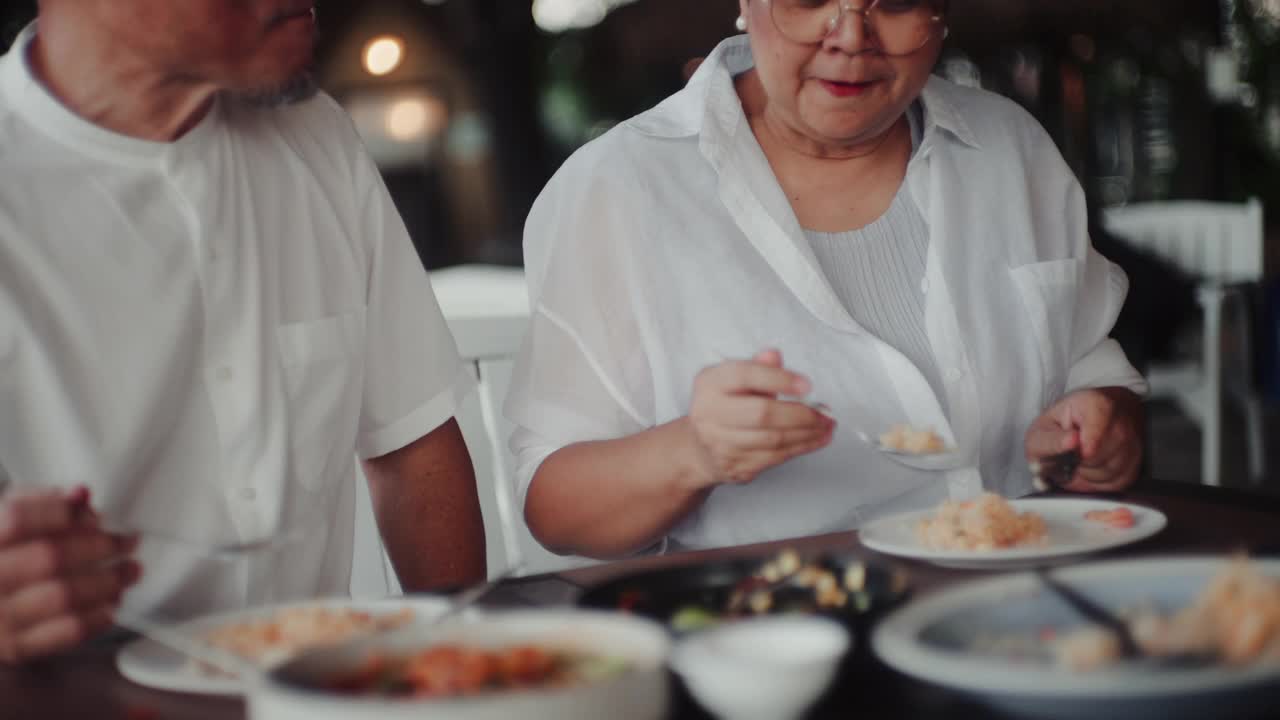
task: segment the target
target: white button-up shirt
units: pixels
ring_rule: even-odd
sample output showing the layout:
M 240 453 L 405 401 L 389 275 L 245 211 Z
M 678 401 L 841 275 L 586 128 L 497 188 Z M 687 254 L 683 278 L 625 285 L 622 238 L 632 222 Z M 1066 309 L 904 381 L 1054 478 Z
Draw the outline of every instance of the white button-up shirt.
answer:
M 1083 193 L 1046 133 L 1027 113 L 1002 97 L 932 78 L 922 96 L 927 118 L 921 146 L 909 164 L 905 183 L 929 224 L 930 242 L 924 281 L 926 330 L 945 388 L 949 417 L 920 371 L 900 353 L 856 324 L 829 286 L 745 118 L 731 78 L 753 66 L 747 39 L 723 41 L 681 92 L 580 149 L 559 171 L 534 206 L 526 227 L 525 256 L 533 316 L 530 332 L 515 370 L 505 412 L 518 427 L 511 440 L 523 493 L 546 455 L 572 442 L 622 437 L 686 415 L 696 372 L 729 357 L 745 358 L 766 347 L 781 348 L 786 366 L 811 377 L 815 397 L 831 406 L 840 424 L 830 447 L 766 471 L 747 486 L 722 486 L 671 532 L 671 538 L 687 546 L 715 546 L 853 528 L 885 512 L 924 506 L 988 489 L 1014 496 L 1030 491 L 1022 440 L 1029 423 L 1066 391 L 1099 386 L 1146 387 L 1109 334 L 1128 288 L 1122 272 L 1091 249 Z M 944 473 L 905 468 L 858 439 L 900 422 L 934 429 L 958 449 L 961 461 Z
M 345 114 L 327 96 L 276 110 L 254 109 L 222 99 L 193 130 L 174 143 L 152 143 L 113 134 L 70 113 L 32 77 L 26 59 L 30 28 L 0 61 L 0 161 L 8 178 L 0 188 L 0 477 L 20 486 L 87 484 L 109 521 L 203 544 L 257 539 L 285 529 L 294 542 L 252 560 L 207 559 L 171 543 L 143 542 L 144 580 L 126 599 L 140 609 L 157 608 L 182 614 L 268 600 L 347 592 L 351 565 L 356 457 L 378 457 L 418 439 L 451 417 L 470 383 L 404 226 Z

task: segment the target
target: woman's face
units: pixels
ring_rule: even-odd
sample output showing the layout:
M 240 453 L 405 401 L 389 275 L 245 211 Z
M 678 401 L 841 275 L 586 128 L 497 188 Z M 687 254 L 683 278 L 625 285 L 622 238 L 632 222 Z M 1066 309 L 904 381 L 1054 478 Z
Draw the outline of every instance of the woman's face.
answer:
M 875 139 L 888 130 L 921 93 L 938 58 L 943 39 L 940 26 L 921 49 L 908 55 L 890 56 L 879 52 L 874 37 L 868 35 L 860 13 L 845 12 L 837 28 L 819 44 L 801 44 L 784 37 L 775 25 L 768 0 L 739 0 L 742 17 L 746 19 L 758 75 L 768 99 L 767 111 L 793 131 L 824 145 L 854 145 Z M 853 0 L 862 9 L 872 0 Z

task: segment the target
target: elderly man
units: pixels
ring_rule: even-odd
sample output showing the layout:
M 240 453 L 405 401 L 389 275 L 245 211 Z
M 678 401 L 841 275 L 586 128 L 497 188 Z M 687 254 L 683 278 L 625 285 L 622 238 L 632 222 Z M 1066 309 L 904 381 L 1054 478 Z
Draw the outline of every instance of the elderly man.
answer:
M 362 458 L 382 534 L 404 588 L 414 590 L 471 583 L 485 576 L 483 528 L 470 459 L 452 414 L 470 385 L 424 272 L 380 178 L 339 106 L 314 90 L 307 72 L 315 34 L 312 0 L 40 0 L 38 17 L 0 62 L 0 338 L 0 531 L 0 659 L 13 663 L 68 648 L 109 624 L 121 601 L 134 612 L 188 614 L 289 598 L 346 592 L 351 574 L 355 457 Z M 277 539 L 253 553 L 218 555 L 216 545 Z

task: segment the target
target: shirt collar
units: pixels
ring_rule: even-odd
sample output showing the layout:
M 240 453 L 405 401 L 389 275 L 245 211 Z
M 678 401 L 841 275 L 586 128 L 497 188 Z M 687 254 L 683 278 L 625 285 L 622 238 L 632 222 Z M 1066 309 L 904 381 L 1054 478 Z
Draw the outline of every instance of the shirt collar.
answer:
M 678 138 L 711 133 L 718 137 L 729 137 L 737 127 L 742 112 L 740 102 L 733 84 L 733 77 L 752 68 L 754 64 L 748 36 L 736 35 L 721 42 L 704 61 L 685 87 L 654 108 L 629 120 L 626 125 L 637 131 L 657 137 Z M 936 75 L 931 77 L 920 97 L 925 109 L 925 138 L 936 127 L 949 133 L 961 142 L 974 148 L 979 147 L 975 136 L 957 108 L 959 87 Z
M 82 152 L 110 161 L 122 163 L 152 163 L 172 159 L 183 149 L 197 150 L 207 141 L 216 126 L 220 109 L 217 100 L 201 121 L 178 140 L 165 143 L 134 138 L 105 129 L 78 115 L 64 105 L 36 78 L 30 67 L 30 47 L 37 31 L 37 22 L 32 22 L 18 36 L 7 53 L 0 57 L 0 98 L 34 127 L 62 143 Z

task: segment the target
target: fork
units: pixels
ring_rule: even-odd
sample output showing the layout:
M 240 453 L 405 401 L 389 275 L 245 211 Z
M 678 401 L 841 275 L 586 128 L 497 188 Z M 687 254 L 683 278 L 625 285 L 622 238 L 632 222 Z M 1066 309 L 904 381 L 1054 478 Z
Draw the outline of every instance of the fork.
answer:
M 1159 668 L 1172 669 L 1183 669 L 1200 667 L 1214 663 L 1220 658 L 1214 650 L 1187 650 L 1166 654 L 1153 654 L 1146 652 L 1136 640 L 1128 624 L 1121 618 L 1076 590 L 1054 578 L 1046 567 L 1037 567 L 1034 572 L 1042 585 L 1066 602 L 1083 617 L 1101 626 L 1116 637 L 1122 659 L 1132 662 L 1139 662 Z
M 1050 490 L 1063 490 L 1070 482 L 1081 462 L 1081 456 L 1078 449 L 1072 449 L 1064 452 L 1030 461 L 1029 468 L 1033 476 L 1033 486 L 1039 492 L 1046 492 Z

